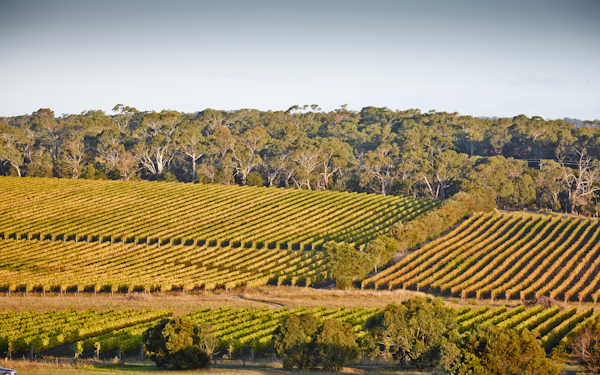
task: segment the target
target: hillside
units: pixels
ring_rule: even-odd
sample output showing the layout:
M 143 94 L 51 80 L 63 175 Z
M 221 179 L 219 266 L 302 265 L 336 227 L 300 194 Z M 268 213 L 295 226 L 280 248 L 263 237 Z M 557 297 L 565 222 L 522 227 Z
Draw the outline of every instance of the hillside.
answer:
M 495 213 L 474 215 L 449 233 L 422 247 L 386 270 L 363 282 L 364 287 L 386 288 L 391 289 L 399 287 L 465 298 L 518 299 L 523 300 L 535 297 L 548 296 L 568 301 L 597 301 L 600 294 L 600 276 L 598 269 L 600 250 L 600 224 L 598 220 L 521 213 Z
M 4 198 L 0 204 L 0 263 L 0 288 L 8 292 L 18 291 L 65 292 L 165 291 L 175 288 L 184 290 L 263 285 L 268 282 L 307 285 L 327 277 L 328 266 L 318 248 L 326 241 L 344 241 L 360 245 L 388 231 L 394 223 L 409 220 L 435 207 L 436 201 L 374 195 L 285 189 L 193 184 L 75 180 L 59 179 L 0 178 L 0 192 Z
M 6 237 L 73 240 L 148 243 L 184 242 L 205 243 L 241 242 L 243 246 L 262 245 L 273 247 L 303 246 L 307 250 L 326 241 L 349 242 L 359 245 L 387 232 L 392 225 L 401 220 L 409 220 L 433 208 L 437 204 L 430 200 L 377 195 L 289 189 L 174 183 L 75 180 L 36 178 L 2 178 L 0 180 L 0 193 L 4 199 L 0 203 L 0 232 Z

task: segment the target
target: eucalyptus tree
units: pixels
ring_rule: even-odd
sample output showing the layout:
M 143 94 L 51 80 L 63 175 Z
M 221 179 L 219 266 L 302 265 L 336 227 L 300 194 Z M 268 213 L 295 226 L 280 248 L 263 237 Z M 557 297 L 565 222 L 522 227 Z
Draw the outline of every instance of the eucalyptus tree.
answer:
M 97 155 L 96 160 L 104 165 L 107 171 L 115 171 L 121 180 L 128 180 L 141 170 L 139 160 L 129 151 L 125 147 L 126 136 L 116 127 L 104 130 L 97 138 Z
M 173 134 L 181 120 L 180 114 L 173 111 L 163 111 L 159 113 L 152 112 L 143 116 L 140 126 L 136 130 L 135 137 L 141 141 L 135 145 L 133 152 L 134 155 L 145 169 L 156 177 L 160 175 L 173 158 L 176 150 L 173 140 Z
M 122 105 L 123 104 L 117 104 L 111 111 L 118 113 L 114 115 L 110 118 L 117 126 L 120 131 L 124 133 L 128 132 L 130 123 L 134 116 L 140 112 L 136 108 Z
M 321 145 L 316 140 L 304 137 L 298 140 L 292 159 L 297 165 L 295 172 L 292 178 L 297 188 L 303 188 L 305 185 L 308 190 L 312 190 L 311 181 L 312 179 L 316 180 L 316 176 L 313 176 L 313 171 L 315 171 L 319 165 L 320 158 L 322 153 Z
M 370 188 L 374 192 L 379 192 L 383 195 L 389 195 L 393 181 L 399 177 L 401 173 L 398 167 L 399 150 L 397 146 L 388 144 L 379 146 L 376 150 L 359 153 L 356 157 L 358 167 L 361 172 L 360 181 L 361 186 Z
M 265 128 L 261 126 L 249 129 L 241 135 L 234 137 L 233 142 L 230 142 L 229 147 L 230 152 L 229 156 L 228 165 L 234 169 L 236 175 L 240 177 L 242 185 L 246 185 L 247 175 L 262 164 L 262 160 L 260 153 L 265 147 L 270 137 Z
M 77 179 L 81 175 L 82 169 L 82 163 L 85 157 L 86 157 L 86 153 L 83 135 L 81 134 L 74 133 L 69 135 L 67 140 L 65 142 L 61 155 L 64 161 L 67 165 L 69 167 L 71 176 L 73 179 Z
M 192 164 L 192 176 L 191 181 L 195 182 L 196 179 L 197 169 L 196 165 L 198 160 L 207 153 L 207 141 L 203 134 L 203 124 L 198 121 L 194 121 L 185 120 L 181 124 L 178 130 L 175 134 L 175 141 L 177 148 L 189 158 Z
M 318 161 L 319 173 L 319 177 L 317 181 L 317 189 L 330 189 L 330 179 L 341 170 L 347 168 L 352 164 L 354 160 L 351 146 L 346 143 L 334 138 L 321 138 L 316 140 L 320 145 L 321 153 Z
M 54 112 L 49 109 L 40 109 L 32 114 L 30 119 L 33 129 L 37 133 L 37 137 L 43 146 L 45 150 L 48 150 L 53 163 L 58 159 L 64 138 L 63 128 L 59 123 L 55 117 Z
M 0 121 L 0 162 L 8 164 L 14 168 L 18 176 L 22 177 L 23 173 L 22 172 L 25 162 L 25 156 L 28 150 L 31 146 L 32 142 L 26 135 L 24 130 L 14 126 L 6 125 Z
M 576 171 L 566 166 L 565 158 L 561 158 L 560 162 L 562 171 L 562 181 L 568 193 L 570 208 L 571 213 L 576 214 L 576 208 L 588 204 L 600 189 L 600 162 L 587 154 L 587 149 L 573 149 L 572 152 L 577 156 L 576 167 Z

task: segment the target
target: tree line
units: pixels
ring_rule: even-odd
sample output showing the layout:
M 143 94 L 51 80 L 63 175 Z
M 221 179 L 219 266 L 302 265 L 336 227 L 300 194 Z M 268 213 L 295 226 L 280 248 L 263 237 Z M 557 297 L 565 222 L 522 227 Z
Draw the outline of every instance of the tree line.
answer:
M 410 109 L 405 111 L 366 107 L 359 111 L 351 111 L 345 106 L 329 112 L 322 111 L 318 105 L 293 106 L 285 111 L 262 111 L 247 109 L 232 111 L 207 110 L 191 114 L 172 111 L 139 111 L 135 108 L 118 104 L 111 113 L 91 110 L 78 115 L 66 114 L 57 117 L 51 109 L 40 109 L 30 115 L 0 118 L 0 175 L 101 179 L 132 179 L 269 186 L 423 196 L 442 200 L 462 190 L 486 189 L 501 207 L 520 208 L 545 208 L 590 214 L 598 213 L 597 193 L 600 188 L 600 175 L 597 157 L 600 153 L 600 128 L 597 122 L 587 122 L 578 127 L 568 122 L 521 115 L 511 118 L 478 118 L 451 113 Z

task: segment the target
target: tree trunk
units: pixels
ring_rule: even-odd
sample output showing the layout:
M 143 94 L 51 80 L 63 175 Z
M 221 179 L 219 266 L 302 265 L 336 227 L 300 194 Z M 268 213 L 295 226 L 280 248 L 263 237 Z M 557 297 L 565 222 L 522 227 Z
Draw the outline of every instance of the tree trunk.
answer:
M 195 157 L 192 157 L 192 168 L 193 166 L 192 175 L 192 183 L 195 183 L 196 175 L 196 161 Z
M 21 171 L 18 165 L 12 164 L 12 165 L 16 170 L 18 174 L 19 177 L 22 177 Z

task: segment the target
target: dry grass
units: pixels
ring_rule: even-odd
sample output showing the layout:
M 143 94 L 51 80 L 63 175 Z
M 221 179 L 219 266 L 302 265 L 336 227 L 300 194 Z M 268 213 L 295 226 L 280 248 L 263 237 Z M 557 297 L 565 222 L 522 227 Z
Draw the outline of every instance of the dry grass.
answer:
M 176 292 L 163 295 L 146 295 L 142 293 L 129 295 L 116 294 L 112 297 L 103 293 L 96 296 L 85 294 L 77 296 L 70 294 L 61 296 L 53 295 L 40 296 L 39 294 L 26 296 L 10 296 L 0 295 L 0 311 L 10 309 L 21 311 L 32 309 L 37 311 L 48 310 L 61 310 L 72 308 L 79 311 L 91 308 L 98 310 L 112 309 L 117 310 L 128 308 L 135 309 L 148 308 L 159 309 L 172 307 L 175 315 L 183 314 L 203 308 L 216 308 L 229 306 L 233 308 L 247 307 L 258 308 L 267 305 L 274 308 L 281 306 L 292 308 L 301 306 L 312 307 L 320 306 L 329 307 L 343 306 L 348 307 L 383 307 L 391 303 L 399 303 L 415 296 L 432 296 L 426 293 L 406 290 L 381 291 L 367 290 L 363 291 L 357 290 L 344 291 L 285 286 L 265 286 L 254 289 L 239 289 L 226 292 L 220 289 L 210 293 L 191 293 L 183 294 Z M 503 300 L 498 301 L 452 298 L 444 297 L 444 302 L 451 307 L 459 308 L 465 306 L 477 307 L 484 306 L 496 307 L 501 305 L 514 306 L 521 304 L 518 300 L 507 301 Z M 591 304 L 581 304 L 582 310 Z
M 339 306 L 350 307 L 383 307 L 391 303 L 399 303 L 417 295 L 426 296 L 425 293 L 410 291 L 399 290 L 389 291 L 369 291 L 351 290 L 347 291 L 337 290 L 330 290 L 294 287 L 279 287 L 267 286 L 259 288 L 246 290 L 239 294 L 245 298 L 280 304 L 292 308 L 303 306 L 310 307 L 322 306 L 327 307 L 335 307 Z
M 39 363 L 24 361 L 9 361 L 0 363 L 5 367 L 16 369 L 20 375 L 60 375 L 64 374 L 81 375 L 98 375 L 103 374 L 138 375 L 196 374 L 219 375 L 286 375 L 291 373 L 283 369 L 280 363 L 261 362 L 255 363 L 247 363 L 244 367 L 240 360 L 224 364 L 220 363 L 215 367 L 203 370 L 175 371 L 161 370 L 153 366 L 129 365 L 96 365 L 98 366 L 80 364 L 76 365 L 71 364 L 59 365 L 52 363 Z M 401 371 L 391 363 L 380 366 L 367 366 L 347 367 L 337 374 L 343 375 L 400 374 L 417 374 L 413 371 L 409 372 Z M 314 375 L 325 374 L 322 372 L 310 372 Z
M 53 295 L 40 296 L 39 294 L 26 296 L 0 296 L 0 310 L 13 309 L 17 311 L 24 311 L 30 309 L 40 311 L 49 309 L 54 310 L 61 310 L 72 308 L 79 311 L 91 308 L 98 310 L 111 309 L 119 310 L 124 308 L 139 309 L 149 307 L 155 309 L 172 308 L 175 315 L 186 313 L 203 308 L 216 308 L 228 306 L 234 308 L 245 307 L 258 308 L 270 303 L 272 307 L 286 306 L 291 309 L 299 306 L 314 307 L 318 306 L 331 307 L 343 306 L 348 307 L 383 307 L 391 303 L 399 303 L 415 296 L 427 296 L 426 293 L 402 290 L 384 291 L 362 291 L 358 290 L 344 291 L 285 286 L 278 287 L 272 286 L 266 286 L 255 289 L 226 291 L 218 291 L 210 293 L 188 293 L 183 295 L 179 293 L 146 296 L 142 294 L 129 296 L 118 294 L 111 296 L 104 294 L 94 295 L 65 295 L 61 296 Z M 453 306 L 460 303 L 448 302 Z
M 130 308 L 135 310 L 145 308 L 161 309 L 171 307 L 175 315 L 183 314 L 203 308 L 217 308 L 227 306 L 237 308 L 245 306 L 255 308 L 265 306 L 262 303 L 231 298 L 233 294 L 180 294 L 154 295 L 150 298 L 129 298 L 125 295 L 115 294 L 112 298 L 108 295 L 85 295 L 41 296 L 40 295 L 0 297 L 0 310 L 13 309 L 17 311 L 23 311 L 31 309 L 36 311 L 49 310 L 62 310 L 72 308 L 79 311 L 91 308 L 98 310 L 114 309 L 119 310 L 126 308 Z

